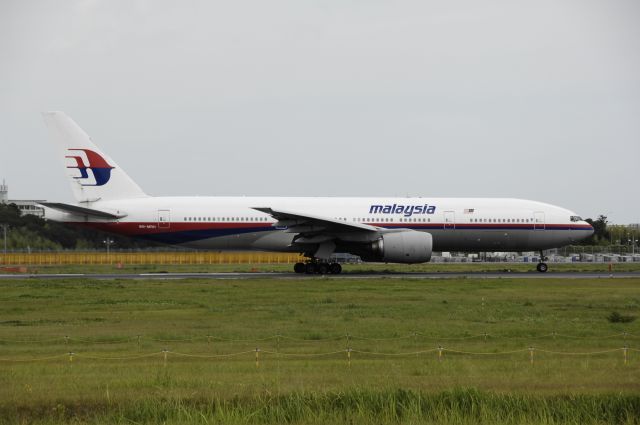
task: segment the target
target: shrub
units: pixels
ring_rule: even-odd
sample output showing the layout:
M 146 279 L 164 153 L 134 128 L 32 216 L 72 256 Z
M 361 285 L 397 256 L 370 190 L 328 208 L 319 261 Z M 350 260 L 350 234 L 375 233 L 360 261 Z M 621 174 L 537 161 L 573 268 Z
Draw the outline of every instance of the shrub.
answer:
M 614 310 L 607 318 L 609 322 L 614 323 L 628 323 L 633 321 L 637 318 L 634 316 L 626 315 L 622 315 Z

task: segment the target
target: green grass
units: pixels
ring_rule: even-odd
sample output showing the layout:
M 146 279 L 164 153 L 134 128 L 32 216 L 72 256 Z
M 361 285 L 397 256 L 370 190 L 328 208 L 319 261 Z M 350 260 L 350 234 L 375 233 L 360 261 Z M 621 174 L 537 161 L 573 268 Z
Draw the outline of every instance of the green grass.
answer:
M 115 265 L 35 265 L 27 267 L 28 272 L 44 274 L 51 273 L 152 273 L 175 272 L 192 272 L 196 273 L 211 272 L 292 272 L 293 264 L 202 264 L 182 265 L 176 264 L 156 265 L 152 264 L 128 265 L 119 268 Z M 505 272 L 527 272 L 536 273 L 535 263 L 430 263 L 410 265 L 375 263 L 364 263 L 360 264 L 344 264 L 343 273 L 378 273 L 382 272 L 397 273 L 413 273 L 417 272 L 438 273 Z M 608 272 L 608 263 L 549 263 L 549 272 Z M 640 272 L 640 262 L 633 263 L 613 263 L 613 272 Z
M 622 346 L 640 349 L 640 320 L 620 323 L 607 320 L 613 311 L 628 317 L 640 317 L 640 279 L 455 279 L 433 280 L 403 279 L 339 279 L 306 277 L 301 279 L 157 280 L 17 280 L 0 282 L 0 359 L 26 360 L 58 355 L 55 359 L 26 362 L 0 361 L 0 423 L 351 423 L 626 423 L 640 423 L 640 351 L 630 351 L 627 366 L 623 362 Z M 561 355 L 544 351 L 583 353 L 611 350 L 615 352 L 589 355 Z M 261 349 L 258 368 L 255 362 L 255 347 Z M 529 346 L 535 346 L 533 366 L 529 357 Z M 440 361 L 436 349 L 441 345 L 446 351 Z M 233 358 L 212 356 L 242 352 Z M 353 349 L 350 366 L 345 348 Z M 169 349 L 166 366 L 161 352 Z M 116 361 L 97 358 L 126 357 Z M 67 352 L 76 353 L 70 362 Z

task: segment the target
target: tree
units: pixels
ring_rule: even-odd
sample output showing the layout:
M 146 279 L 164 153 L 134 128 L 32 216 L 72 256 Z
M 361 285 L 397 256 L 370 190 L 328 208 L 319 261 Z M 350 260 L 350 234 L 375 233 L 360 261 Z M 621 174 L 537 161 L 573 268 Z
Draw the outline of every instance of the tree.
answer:
M 597 219 L 595 220 L 588 218 L 585 221 L 589 223 L 594 229 L 593 235 L 583 240 L 579 245 L 589 245 L 608 244 L 610 240 L 610 232 L 608 228 L 607 229 L 608 220 L 607 216 L 603 215 L 599 215 Z

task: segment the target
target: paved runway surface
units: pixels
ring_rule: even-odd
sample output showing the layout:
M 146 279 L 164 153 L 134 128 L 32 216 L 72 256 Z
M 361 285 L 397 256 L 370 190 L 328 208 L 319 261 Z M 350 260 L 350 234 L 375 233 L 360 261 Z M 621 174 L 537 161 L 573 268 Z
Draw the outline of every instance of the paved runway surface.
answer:
M 508 279 L 530 279 L 553 278 L 569 279 L 584 278 L 640 278 L 640 272 L 601 273 L 587 272 L 549 272 L 545 273 L 531 272 L 503 272 L 449 273 L 445 272 L 433 273 L 348 273 L 337 275 L 311 275 L 297 274 L 292 273 L 142 273 L 138 274 L 128 273 L 67 274 L 0 274 L 0 280 L 15 279 L 193 279 L 242 279 L 273 278 L 282 279 L 301 278 L 360 279 L 364 278 L 421 279 L 466 278 L 495 279 L 503 278 Z

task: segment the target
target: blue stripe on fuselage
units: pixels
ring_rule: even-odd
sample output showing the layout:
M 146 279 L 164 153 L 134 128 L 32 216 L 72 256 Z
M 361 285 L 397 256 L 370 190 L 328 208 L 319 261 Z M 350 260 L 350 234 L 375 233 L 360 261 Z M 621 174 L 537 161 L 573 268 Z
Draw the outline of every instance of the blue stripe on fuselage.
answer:
M 242 234 L 269 231 L 275 230 L 273 228 L 261 226 L 261 227 L 228 228 L 218 229 L 205 229 L 165 232 L 167 233 L 143 234 L 138 236 L 139 238 L 169 244 L 181 244 L 211 238 Z

